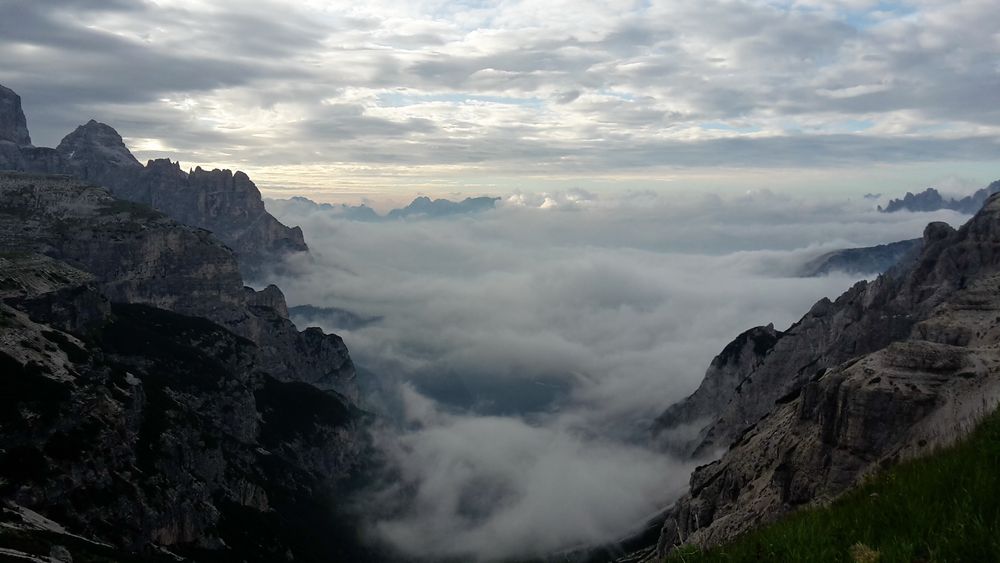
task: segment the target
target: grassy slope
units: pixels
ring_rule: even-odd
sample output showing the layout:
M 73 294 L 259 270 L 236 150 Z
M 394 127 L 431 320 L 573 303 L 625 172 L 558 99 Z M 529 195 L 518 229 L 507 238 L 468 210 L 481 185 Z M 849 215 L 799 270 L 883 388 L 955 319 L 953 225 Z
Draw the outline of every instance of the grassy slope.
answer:
M 739 538 L 731 544 L 704 552 L 688 548 L 667 558 L 668 563 L 735 562 L 898 562 L 1000 562 L 1000 415 L 999 411 L 990 416 L 963 442 L 925 458 L 904 463 L 880 474 L 827 507 L 797 512 L 773 524 Z

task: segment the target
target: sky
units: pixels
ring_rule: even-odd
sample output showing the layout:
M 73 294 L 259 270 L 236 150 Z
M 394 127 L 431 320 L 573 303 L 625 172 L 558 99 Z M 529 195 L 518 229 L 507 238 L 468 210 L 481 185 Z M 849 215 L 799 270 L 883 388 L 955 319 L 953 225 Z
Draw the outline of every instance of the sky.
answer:
M 499 201 L 497 210 L 438 219 L 354 222 L 331 210 L 287 200 L 268 200 L 269 209 L 283 222 L 302 226 L 311 254 L 296 256 L 273 281 L 282 288 L 290 305 L 308 304 L 346 310 L 372 322 L 348 326 L 320 315 L 292 313 L 297 326 L 318 326 L 342 336 L 357 366 L 368 406 L 400 425 L 376 437 L 391 470 L 383 485 L 358 501 L 371 536 L 410 555 L 434 560 L 493 561 L 544 554 L 620 538 L 677 497 L 684 489 L 695 462 L 675 459 L 651 447 L 649 428 L 656 415 L 697 388 L 712 358 L 743 330 L 770 323 L 784 331 L 823 296 L 834 298 L 856 282 L 859 276 L 798 277 L 802 264 L 829 250 L 919 237 L 928 221 L 942 220 L 958 226 L 968 218 L 954 212 L 878 214 L 867 202 L 763 192 L 682 200 L 654 191 L 601 195 L 576 191 L 542 195 L 516 194 Z
M 140 159 L 167 156 L 191 165 L 246 169 L 269 196 L 306 195 L 322 201 L 407 200 L 414 194 L 451 195 L 580 188 L 607 193 L 623 188 L 672 190 L 772 188 L 829 193 L 900 192 L 948 180 L 978 186 L 997 178 L 1000 123 L 1000 11 L 996 0 L 927 1 L 829 0 L 723 0 L 372 1 L 0 0 L 1 83 L 21 93 L 35 144 L 52 147 L 77 125 L 93 117 L 117 128 Z

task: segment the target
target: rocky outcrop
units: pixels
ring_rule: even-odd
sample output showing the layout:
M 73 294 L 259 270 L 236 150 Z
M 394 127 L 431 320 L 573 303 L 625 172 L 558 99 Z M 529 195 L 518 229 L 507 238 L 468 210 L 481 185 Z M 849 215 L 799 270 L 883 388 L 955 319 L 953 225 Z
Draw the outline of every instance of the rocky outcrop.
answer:
M 149 206 L 182 223 L 211 231 L 236 253 L 243 274 L 252 277 L 279 263 L 287 254 L 308 251 L 300 228 L 284 226 L 266 210 L 259 191 L 246 174 L 227 170 L 207 171 L 197 168 L 189 173 L 181 170 L 179 164 L 164 160 L 150 161 L 145 167 L 134 158 L 118 132 L 108 125 L 91 120 L 66 136 L 55 149 L 31 146 L 19 96 L 0 85 L 0 170 L 71 175 L 90 183 L 108 188 L 116 197 Z
M 825 298 L 817 302 L 805 316 L 781 334 L 772 348 L 762 351 L 756 359 L 756 367 L 740 374 L 726 376 L 739 381 L 726 402 L 715 403 L 715 413 L 698 432 L 700 440 L 692 450 L 694 455 L 712 457 L 725 449 L 737 436 L 767 413 L 775 402 L 793 392 L 817 373 L 846 361 L 877 350 L 907 337 L 916 323 L 924 319 L 960 282 L 960 277 L 939 269 L 925 270 L 941 250 L 940 241 L 949 239 L 955 232 L 946 223 L 932 223 L 925 229 L 922 253 L 911 262 L 900 264 L 875 280 L 859 282 L 833 302 Z M 685 413 L 685 404 L 702 401 L 703 393 L 697 392 L 671 409 Z M 673 417 L 671 424 L 695 424 L 695 420 Z M 670 428 L 655 423 L 654 433 L 662 436 Z M 711 369 L 705 376 L 715 379 Z
M 149 207 L 113 198 L 105 189 L 84 185 L 73 177 L 0 172 L 0 247 L 48 256 L 94 276 L 101 291 L 113 301 L 145 304 L 187 315 L 204 317 L 259 345 L 261 361 L 278 379 L 308 382 L 353 398 L 358 395 L 354 368 L 341 338 L 312 330 L 300 332 L 290 320 L 279 288 L 264 289 L 261 296 L 244 288 L 234 254 L 205 230 L 184 226 Z
M 17 146 L 31 146 L 31 141 L 21 103 L 21 98 L 12 90 L 0 85 L 0 142 L 6 141 Z
M 0 173 L 0 429 L 0 504 L 3 511 L 0 548 L 41 558 L 60 549 L 83 560 L 165 560 L 178 556 L 197 561 L 322 561 L 379 559 L 359 543 L 356 521 L 344 514 L 346 482 L 357 477 L 367 458 L 366 415 L 356 407 L 353 366 L 340 338 L 311 329 L 300 334 L 289 320 L 281 291 L 273 285 L 259 292 L 243 287 L 233 253 L 205 231 L 182 225 L 145 206 L 114 199 L 106 190 L 83 184 L 71 177 Z
M 280 317 L 289 318 L 289 310 L 284 295 L 277 286 L 270 284 L 264 290 L 256 291 L 251 288 L 246 288 L 248 305 L 252 307 L 259 307 L 274 310 Z
M 142 305 L 110 304 L 95 290 L 82 289 L 94 296 L 93 321 L 85 332 L 61 328 L 63 318 L 46 316 L 54 303 L 73 308 L 61 297 L 43 296 L 18 303 L 21 309 L 0 304 L 0 422 L 4 429 L 0 454 L 0 494 L 6 510 L 30 509 L 51 518 L 73 533 L 138 556 L 154 556 L 161 550 L 198 561 L 350 560 L 362 553 L 353 522 L 334 509 L 344 503 L 341 483 L 357 471 L 366 447 L 361 428 L 365 422 L 349 403 L 306 384 L 278 381 L 255 368 L 255 345 L 212 323 Z M 0 533 L 0 545 L 11 537 L 6 529 Z M 326 542 L 312 542 L 309 535 L 326 536 Z
M 724 452 L 721 458 L 694 471 L 689 493 L 676 503 L 666 518 L 659 544 L 660 556 L 677 544 L 715 545 L 800 506 L 823 502 L 836 496 L 879 467 L 954 442 L 1000 402 L 999 353 L 995 345 L 1000 336 L 1000 196 L 994 196 L 970 222 L 957 231 L 942 223 L 932 223 L 925 231 L 922 250 L 912 263 L 900 266 L 872 282 L 861 282 L 835 301 L 821 300 L 802 320 L 780 336 L 771 349 L 742 362 L 750 369 L 742 375 L 709 373 L 719 384 L 740 380 L 729 399 L 703 431 L 696 453 Z M 693 410 L 697 400 L 708 395 L 701 390 L 672 411 Z
M 842 249 L 826 253 L 811 260 L 802 266 L 799 275 L 803 277 L 812 277 L 828 275 L 835 272 L 841 272 L 853 275 L 869 275 L 883 273 L 902 261 L 914 255 L 919 251 L 922 242 L 920 238 L 867 247 Z
M 884 208 L 879 206 L 878 211 L 888 213 L 901 211 L 922 212 L 928 212 L 948 209 L 967 214 L 973 214 L 980 208 L 989 196 L 1000 191 L 1000 181 L 995 181 L 988 186 L 977 191 L 973 194 L 960 199 L 951 198 L 945 199 L 935 188 L 929 188 L 916 194 L 907 192 L 903 198 L 891 200 Z
M 150 161 L 144 167 L 135 160 L 116 131 L 107 125 L 92 120 L 66 137 L 56 149 L 67 171 L 83 179 L 108 188 L 119 198 L 148 205 L 183 223 L 212 231 L 236 253 L 245 274 L 256 275 L 265 265 L 290 253 L 307 251 L 301 229 L 286 227 L 266 211 L 259 191 L 246 174 L 227 170 L 206 171 L 199 167 L 190 172 L 181 171 L 179 164 L 163 159 Z
M 741 393 L 740 385 L 747 374 L 757 370 L 783 334 L 771 324 L 765 327 L 755 327 L 743 333 L 726 346 L 722 352 L 713 359 L 699 388 L 686 400 L 673 405 L 657 418 L 654 424 L 655 437 L 665 448 L 686 457 L 692 455 L 705 439 L 705 433 L 719 412 L 721 406 L 729 404 L 737 394 Z

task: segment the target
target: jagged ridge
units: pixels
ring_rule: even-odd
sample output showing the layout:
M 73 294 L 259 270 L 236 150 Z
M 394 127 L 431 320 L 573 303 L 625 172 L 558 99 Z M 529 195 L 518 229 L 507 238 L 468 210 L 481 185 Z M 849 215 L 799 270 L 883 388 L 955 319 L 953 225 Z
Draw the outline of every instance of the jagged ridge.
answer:
M 300 228 L 284 226 L 266 210 L 259 190 L 245 173 L 226 170 L 207 171 L 197 168 L 189 173 L 181 170 L 178 164 L 166 159 L 150 161 L 144 166 L 138 162 L 125 145 L 121 136 L 109 125 L 91 120 L 66 136 L 55 149 L 31 146 L 20 99 L 13 91 L 0 86 L 0 169 L 55 174 L 68 174 L 109 189 L 119 198 L 148 205 L 185 224 L 209 230 L 235 251 L 244 275 L 255 275 L 287 254 L 308 251 Z
M 880 212 L 890 213 L 904 210 L 914 212 L 927 212 L 948 209 L 967 214 L 973 214 L 982 206 L 989 196 L 1000 191 L 1000 181 L 995 181 L 988 186 L 977 191 L 973 194 L 960 199 L 951 198 L 945 199 L 935 188 L 928 188 L 922 192 L 915 194 L 908 191 L 902 199 L 892 199 L 885 208 L 877 207 Z
M 860 282 L 834 302 L 822 300 L 797 324 L 781 335 L 770 349 L 743 362 L 749 369 L 741 375 L 727 374 L 724 381 L 710 369 L 708 375 L 722 383 L 739 380 L 702 434 L 695 452 L 703 454 L 729 446 L 720 460 L 699 468 L 691 477 L 691 491 L 671 508 L 660 537 L 660 556 L 679 543 L 711 545 L 729 540 L 749 528 L 772 519 L 796 507 L 834 497 L 881 464 L 922 453 L 957 439 L 1000 400 L 1000 378 L 996 378 L 1000 357 L 996 345 L 1000 338 L 1000 196 L 994 195 L 970 222 L 957 231 L 941 223 L 933 223 L 925 230 L 922 252 L 912 261 L 871 282 Z M 705 394 L 700 391 L 670 412 L 681 412 Z

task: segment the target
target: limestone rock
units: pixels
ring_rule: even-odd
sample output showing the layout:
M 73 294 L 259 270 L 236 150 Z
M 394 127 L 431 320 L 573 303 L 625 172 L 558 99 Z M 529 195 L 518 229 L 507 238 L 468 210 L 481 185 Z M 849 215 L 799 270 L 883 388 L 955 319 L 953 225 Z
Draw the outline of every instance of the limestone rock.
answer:
M 289 319 L 282 292 L 273 286 L 259 292 L 245 290 L 232 252 L 204 230 L 182 225 L 145 206 L 114 199 L 105 189 L 86 185 L 71 177 L 4 172 L 0 176 L 0 428 L 0 504 L 4 521 L 22 519 L 18 533 L 31 534 L 30 555 L 42 561 L 60 544 L 78 560 L 161 560 L 165 549 L 199 561 L 379 560 L 358 542 L 357 525 L 340 513 L 349 484 L 368 460 L 367 416 L 357 408 L 353 366 L 341 339 L 313 328 L 300 333 Z
M 142 167 L 125 145 L 123 139 L 112 127 L 92 119 L 65 137 L 55 149 L 69 169 L 65 172 L 70 172 L 83 179 L 98 182 L 106 181 L 122 170 L 136 169 Z
M 10 142 L 18 146 L 31 146 L 31 141 L 21 103 L 21 98 L 12 90 L 0 85 L 0 141 Z
M 691 419 L 687 414 L 711 411 L 708 391 L 739 380 L 727 403 L 718 402 L 695 453 L 720 458 L 694 471 L 689 492 L 670 509 L 661 532 L 658 552 L 661 556 L 678 544 L 715 545 L 796 508 L 832 499 L 878 468 L 956 441 L 1000 402 L 1000 383 L 995 366 L 1000 364 L 1000 251 L 1000 196 L 992 196 L 971 221 L 957 231 L 942 223 L 931 223 L 925 231 L 920 254 L 910 264 L 900 265 L 873 282 L 860 282 L 835 301 L 822 300 L 763 355 L 749 355 L 742 374 L 710 369 L 706 381 L 695 395 L 668 411 L 672 425 Z
M 261 307 L 273 309 L 280 316 L 284 318 L 289 318 L 289 312 L 286 300 L 284 295 L 278 287 L 273 284 L 270 284 L 262 290 L 256 291 L 251 288 L 246 288 L 248 299 L 248 305 L 252 307 Z
M 921 243 L 921 238 L 902 241 L 869 247 L 843 249 L 825 253 L 811 260 L 802 266 L 799 276 L 810 277 L 827 275 L 834 272 L 841 272 L 854 275 L 867 275 L 883 273 L 902 261 L 918 253 Z
M 208 319 L 259 345 L 260 362 L 279 380 L 307 382 L 353 399 L 358 396 L 354 365 L 341 339 L 312 329 L 300 332 L 289 319 L 283 296 L 277 288 L 265 289 L 260 296 L 246 293 L 234 254 L 206 231 L 181 225 L 149 207 L 113 198 L 105 189 L 86 185 L 69 176 L 50 176 L 19 173 L 0 173 L 0 252 L 5 248 L 47 256 L 92 277 L 95 284 L 111 301 L 145 304 L 187 315 Z M 8 284 L 45 284 L 44 280 L 20 278 Z
M 301 228 L 284 226 L 266 210 L 259 191 L 246 174 L 227 170 L 206 171 L 199 168 L 188 174 L 168 160 L 154 160 L 144 166 L 135 159 L 118 132 L 108 125 L 91 119 L 66 136 L 55 149 L 31 146 L 19 96 L 0 85 L 0 170 L 72 175 L 87 182 L 108 188 L 116 197 L 149 206 L 184 224 L 209 230 L 236 253 L 242 274 L 255 277 L 271 267 L 279 266 L 284 255 L 308 251 Z

